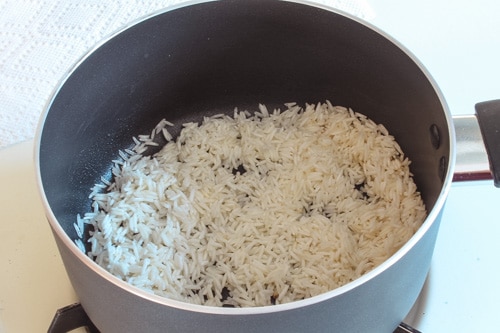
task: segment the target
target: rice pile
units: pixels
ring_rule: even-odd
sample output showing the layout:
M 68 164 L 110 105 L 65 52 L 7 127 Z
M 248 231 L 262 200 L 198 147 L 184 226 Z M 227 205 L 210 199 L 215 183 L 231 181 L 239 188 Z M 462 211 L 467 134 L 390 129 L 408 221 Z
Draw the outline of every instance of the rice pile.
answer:
M 92 224 L 90 257 L 114 275 L 133 285 L 161 296 L 192 303 L 214 306 L 263 306 L 290 302 L 320 294 L 346 284 L 371 270 L 392 255 L 414 234 L 425 218 L 425 208 L 409 171 L 409 161 L 384 127 L 349 109 L 326 102 L 302 108 L 294 104 L 286 104 L 286 111 L 274 110 L 271 114 L 262 104 L 256 113 L 235 110 L 233 117 L 220 115 L 204 119 L 201 124 L 187 122 L 174 142 L 165 127 L 172 125 L 163 119 L 150 136 L 139 136 L 133 149 L 120 153 L 123 159 L 115 162 L 113 182 L 96 185 L 91 195 L 94 201 L 93 210 L 78 220 L 74 227 L 81 233 L 84 223 Z M 141 156 L 147 145 L 152 145 L 155 133 L 162 133 L 169 141 L 155 156 Z M 82 240 L 76 242 L 84 250 Z

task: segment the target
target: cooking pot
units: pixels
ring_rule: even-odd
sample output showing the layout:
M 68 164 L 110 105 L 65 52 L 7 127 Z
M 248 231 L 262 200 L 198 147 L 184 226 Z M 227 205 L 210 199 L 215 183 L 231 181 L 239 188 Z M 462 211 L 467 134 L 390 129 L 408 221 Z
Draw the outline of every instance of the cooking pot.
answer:
M 38 185 L 48 220 L 69 277 L 83 307 L 94 324 L 104 332 L 392 332 L 407 314 L 419 295 L 429 268 L 443 208 L 454 174 L 456 150 L 455 128 L 443 96 L 431 77 L 415 57 L 399 43 L 367 23 L 327 7 L 305 3 L 270 1 L 222 1 L 185 4 L 153 15 L 134 24 L 101 43 L 83 58 L 64 79 L 53 95 L 40 122 L 35 147 Z M 148 133 L 163 117 L 177 125 L 172 132 L 179 133 L 181 123 L 200 120 L 204 116 L 219 113 L 232 113 L 234 108 L 254 110 L 259 102 L 270 107 L 282 107 L 285 102 L 314 103 L 326 101 L 351 108 L 386 126 L 412 162 L 411 169 L 428 211 L 428 216 L 419 230 L 398 252 L 372 271 L 340 288 L 303 300 L 274 306 L 245 308 L 220 308 L 188 304 L 149 294 L 114 277 L 81 252 L 74 242 L 78 236 L 73 226 L 77 215 L 91 210 L 90 188 L 103 177 L 110 179 L 111 161 L 120 158 L 118 150 L 133 146 L 132 136 Z M 495 118 L 495 102 L 478 105 L 478 111 Z M 498 141 L 498 126 L 491 131 Z M 84 239 L 89 237 L 86 229 Z

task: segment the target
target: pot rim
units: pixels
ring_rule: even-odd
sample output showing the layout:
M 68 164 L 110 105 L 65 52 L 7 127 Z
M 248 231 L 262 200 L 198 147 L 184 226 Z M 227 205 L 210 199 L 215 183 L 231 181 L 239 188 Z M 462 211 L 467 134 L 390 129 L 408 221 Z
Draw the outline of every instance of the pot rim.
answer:
M 124 27 L 104 38 L 82 56 L 62 77 L 46 103 L 37 126 L 34 142 L 34 157 L 37 187 L 47 219 L 53 232 L 71 252 L 75 257 L 83 262 L 88 268 L 110 283 L 124 290 L 141 298 L 163 305 L 183 310 L 209 314 L 238 315 L 265 314 L 297 309 L 322 302 L 346 293 L 370 281 L 395 264 L 418 243 L 436 221 L 444 205 L 452 183 L 455 165 L 456 153 L 456 136 L 452 117 L 442 92 L 429 72 L 413 53 L 398 41 L 387 33 L 370 23 L 337 8 L 307 0 L 284 0 L 288 2 L 319 8 L 346 17 L 374 31 L 395 45 L 408 56 L 423 73 L 435 91 L 440 101 L 446 120 L 449 132 L 450 149 L 447 170 L 439 196 L 423 223 L 417 231 L 399 250 L 381 264 L 362 276 L 342 286 L 324 293 L 301 300 L 270 306 L 244 307 L 240 308 L 218 307 L 194 304 L 170 299 L 150 293 L 119 279 L 100 266 L 79 249 L 74 240 L 70 239 L 57 220 L 46 197 L 42 181 L 40 166 L 40 143 L 45 121 L 53 103 L 64 84 L 77 68 L 92 54 L 107 42 L 128 29 L 161 14 L 181 8 L 193 5 L 215 1 L 216 0 L 191 0 L 159 10 L 133 21 Z

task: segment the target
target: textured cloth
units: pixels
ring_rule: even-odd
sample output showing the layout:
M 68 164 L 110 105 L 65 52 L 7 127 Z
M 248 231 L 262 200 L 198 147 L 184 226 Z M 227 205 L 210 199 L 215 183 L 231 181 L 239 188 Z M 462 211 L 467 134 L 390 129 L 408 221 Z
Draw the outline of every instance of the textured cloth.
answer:
M 73 65 L 80 58 L 99 41 L 141 17 L 170 6 L 185 2 L 181 0 L 114 0 L 0 0 L 0 148 L 33 138 L 35 133 L 40 115 L 58 83 Z M 373 18 L 374 14 L 366 0 L 318 0 L 314 2 L 330 5 L 366 20 Z

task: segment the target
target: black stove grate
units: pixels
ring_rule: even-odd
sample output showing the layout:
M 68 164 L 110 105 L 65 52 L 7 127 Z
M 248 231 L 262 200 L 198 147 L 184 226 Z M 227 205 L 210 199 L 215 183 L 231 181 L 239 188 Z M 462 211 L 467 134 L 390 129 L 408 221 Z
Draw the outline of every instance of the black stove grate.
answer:
M 57 310 L 55 315 L 47 332 L 50 333 L 66 333 L 78 328 L 85 327 L 88 333 L 100 333 L 100 332 L 90 319 L 83 308 L 80 303 L 76 303 Z

